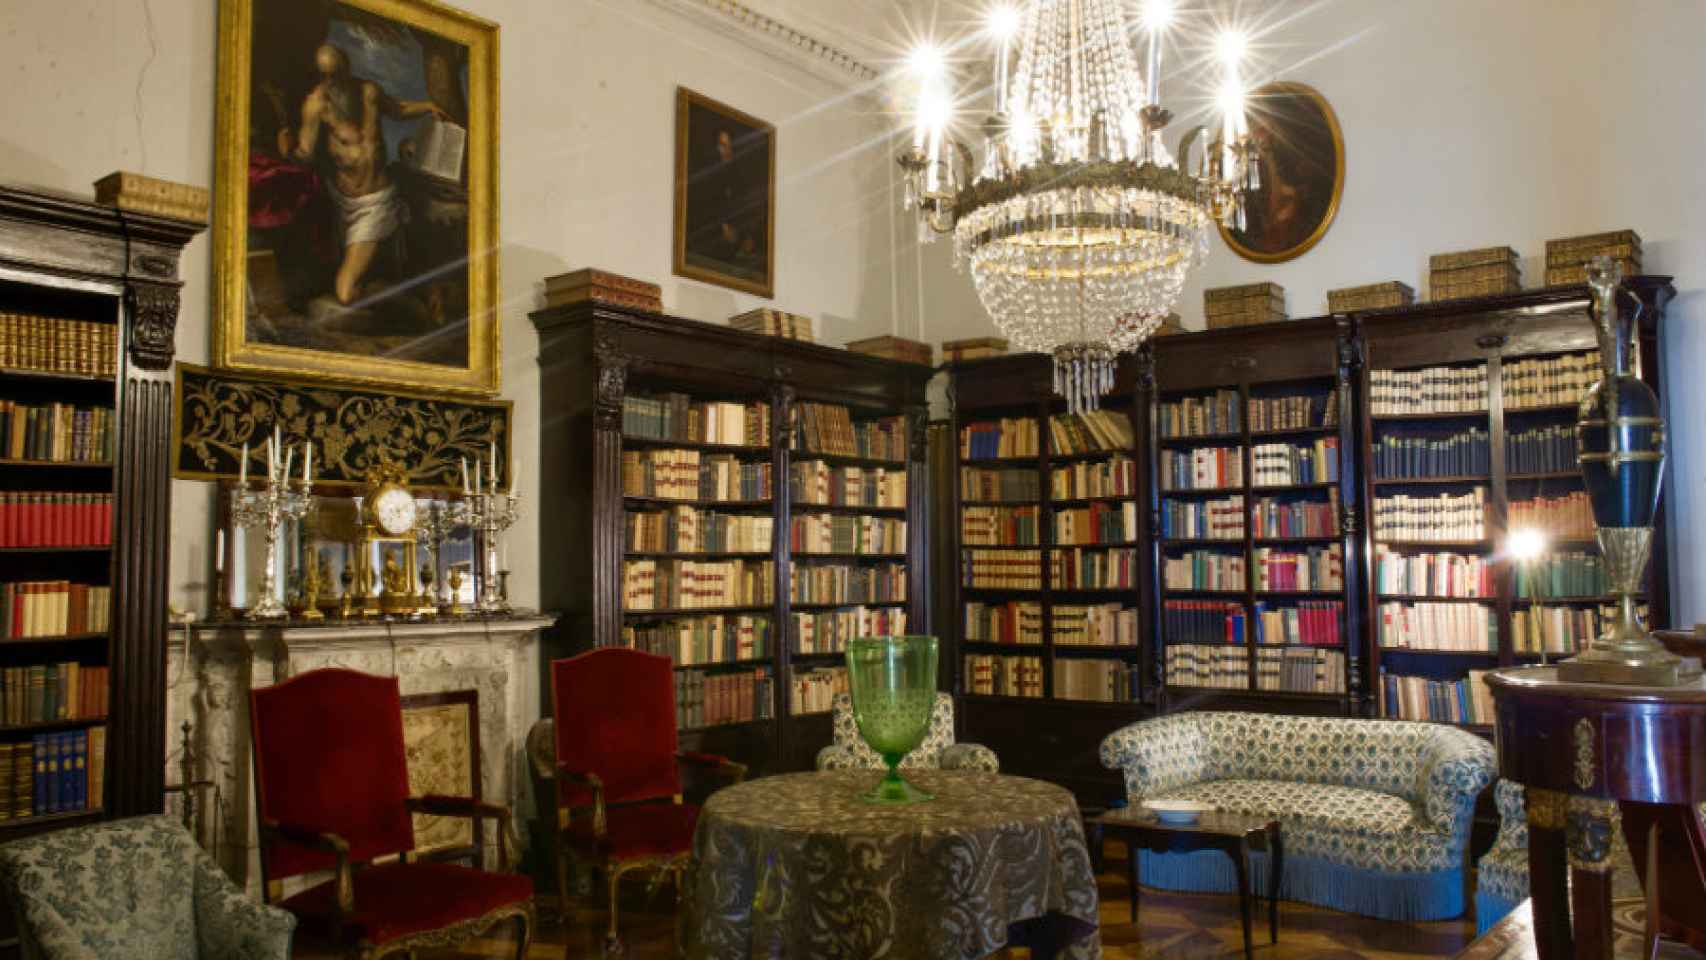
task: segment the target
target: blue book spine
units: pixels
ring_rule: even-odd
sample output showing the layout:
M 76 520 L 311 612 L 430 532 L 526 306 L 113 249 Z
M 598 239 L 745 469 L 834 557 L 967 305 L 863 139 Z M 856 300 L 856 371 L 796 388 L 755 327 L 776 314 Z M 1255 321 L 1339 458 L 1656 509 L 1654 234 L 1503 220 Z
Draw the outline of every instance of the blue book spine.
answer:
M 88 736 L 87 731 L 77 731 L 72 736 L 73 762 L 73 775 L 72 780 L 74 787 L 72 799 L 72 810 L 85 810 L 89 809 L 87 771 Z

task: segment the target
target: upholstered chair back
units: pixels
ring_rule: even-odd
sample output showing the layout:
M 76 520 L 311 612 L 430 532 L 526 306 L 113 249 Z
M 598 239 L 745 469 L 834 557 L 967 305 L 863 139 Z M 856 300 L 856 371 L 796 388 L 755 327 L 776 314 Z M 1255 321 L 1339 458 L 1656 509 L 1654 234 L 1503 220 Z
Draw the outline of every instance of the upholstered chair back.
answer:
M 0 847 L 0 891 L 16 916 L 23 956 L 28 960 L 99 957 L 103 960 L 193 960 L 220 957 L 287 960 L 295 921 L 288 913 L 247 900 L 181 826 L 164 816 L 145 816 L 101 823 L 19 840 Z
M 277 822 L 282 828 L 336 834 L 349 843 L 349 860 L 355 863 L 414 849 L 412 822 L 404 804 L 410 793 L 397 678 L 374 676 L 338 667 L 306 672 L 279 684 L 251 691 L 251 713 L 258 813 L 262 823 Z M 262 842 L 264 875 L 275 880 L 335 867 L 335 856 L 297 844 Z
M 939 769 L 942 765 L 942 751 L 954 743 L 954 707 L 951 695 L 938 691 L 925 740 L 902 760 L 901 767 L 911 769 Z M 873 751 L 859 733 L 850 695 L 843 693 L 835 696 L 832 703 L 833 715 L 834 743 L 850 752 L 853 764 L 860 768 L 882 769 L 885 765 L 880 755 Z
M 557 761 L 576 773 L 592 773 L 602 780 L 606 804 L 668 798 L 681 794 L 672 663 L 668 658 L 623 648 L 602 648 L 551 664 Z M 573 808 L 593 804 L 592 793 L 572 778 L 558 778 L 562 803 Z

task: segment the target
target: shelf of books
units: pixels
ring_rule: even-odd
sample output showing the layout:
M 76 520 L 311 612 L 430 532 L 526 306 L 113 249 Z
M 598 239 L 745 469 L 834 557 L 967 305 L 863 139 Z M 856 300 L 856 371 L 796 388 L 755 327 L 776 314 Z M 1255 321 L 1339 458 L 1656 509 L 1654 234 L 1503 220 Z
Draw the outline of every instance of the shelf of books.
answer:
M 41 297 L 22 285 L 0 285 L 0 573 L 0 833 L 99 816 L 105 797 L 112 599 L 113 460 L 116 443 L 115 395 L 118 326 L 114 302 L 105 298 Z
M 540 504 L 548 551 L 560 550 L 562 578 L 543 587 L 544 600 L 567 611 L 559 656 L 594 646 L 621 645 L 666 656 L 675 662 L 677 717 L 683 748 L 723 753 L 761 773 L 801 768 L 830 738 L 828 715 L 834 695 L 847 689 L 843 652 L 852 638 L 927 628 L 914 601 L 923 575 L 921 531 L 924 391 L 930 368 L 658 315 L 582 306 L 545 310 L 533 318 L 541 328 L 545 410 L 563 413 L 542 444 L 544 482 L 561 481 L 564 503 Z
M 1169 706 L 1191 706 L 1229 698 L 1238 703 L 1317 700 L 1344 713 L 1352 661 L 1347 655 L 1346 547 L 1339 523 L 1344 436 L 1338 381 L 1329 368 L 1316 375 L 1215 386 L 1192 384 L 1157 391 L 1154 407 L 1159 533 L 1155 542 L 1161 613 L 1158 624 L 1159 672 Z M 1316 342 L 1326 358 L 1334 356 L 1331 339 Z
M 1568 656 L 1601 630 L 1612 611 L 1594 534 L 1592 515 L 1576 464 L 1576 406 L 1600 374 L 1584 296 L 1545 309 L 1482 311 L 1469 304 L 1452 313 L 1430 308 L 1384 311 L 1363 321 L 1369 359 L 1365 378 L 1366 492 L 1372 515 L 1367 633 L 1375 669 L 1376 716 L 1454 723 L 1488 734 L 1495 716 L 1483 678 L 1490 669 Z M 1529 529 L 1544 532 L 1546 549 L 1530 566 L 1513 558 L 1509 546 L 1511 533 Z M 1414 329 L 1418 313 L 1437 318 L 1426 333 Z

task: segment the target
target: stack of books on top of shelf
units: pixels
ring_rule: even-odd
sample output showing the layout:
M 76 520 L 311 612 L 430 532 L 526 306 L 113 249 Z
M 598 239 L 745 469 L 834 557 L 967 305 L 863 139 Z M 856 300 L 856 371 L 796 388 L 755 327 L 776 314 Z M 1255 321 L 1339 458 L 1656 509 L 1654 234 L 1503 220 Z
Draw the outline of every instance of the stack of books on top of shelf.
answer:
M 1399 281 L 1393 280 L 1377 283 L 1329 290 L 1327 294 L 1329 313 L 1339 313 L 1406 306 L 1415 302 L 1414 289 Z
M 29 371 L 110 377 L 115 374 L 117 359 L 117 325 L 16 313 L 0 312 L 0 367 Z
M 103 804 L 106 727 L 96 726 L 85 730 L 39 734 L 24 742 L 0 744 L 0 819 L 19 819 L 100 809 Z
M 1578 404 L 1603 374 L 1597 349 L 1584 352 L 1543 358 L 1526 358 L 1505 363 L 1501 373 L 1503 402 L 1507 411 L 1553 406 Z
M 1546 241 L 1546 286 L 1586 283 L 1586 264 L 1597 256 L 1607 256 L 1616 261 L 1624 278 L 1642 273 L 1642 241 L 1632 228 Z
M 1472 669 L 1464 679 L 1451 681 L 1431 680 L 1424 677 L 1392 674 L 1382 669 L 1379 690 L 1381 715 L 1388 718 L 1462 724 L 1490 725 L 1494 722 L 1495 713 L 1490 691 L 1485 682 L 1485 671 Z
M 111 587 L 74 583 L 62 580 L 0 583 L 0 638 L 27 638 L 102 633 L 108 629 L 110 619 Z
M 982 337 L 949 341 L 945 341 L 942 345 L 944 361 L 949 362 L 965 361 L 1007 354 L 1009 347 L 1008 341 L 1000 338 Z
M 812 319 L 808 317 L 793 314 L 770 308 L 759 308 L 729 318 L 728 325 L 738 330 L 806 342 L 814 342 Z
M 86 666 L 73 661 L 3 668 L 0 672 L 0 721 L 9 726 L 52 722 L 59 720 L 101 719 L 107 715 L 109 671 L 107 666 Z
M 112 459 L 113 425 L 112 409 L 103 407 L 79 408 L 69 404 L 32 405 L 0 399 L 0 457 L 17 460 L 60 462 L 108 462 Z
M 1204 290 L 1204 306 L 1207 328 L 1214 329 L 1282 321 L 1286 319 L 1283 287 L 1270 281 Z
M 1507 245 L 1479 249 L 1436 254 L 1430 258 L 1430 300 L 1435 301 L 1521 292 L 1519 259 L 1516 251 Z
M 1105 451 L 1130 450 L 1134 442 L 1134 434 L 1129 418 L 1122 412 L 1106 410 L 1096 410 L 1078 414 L 1058 415 L 1050 418 L 1050 439 L 1053 452 L 1057 454 L 1072 454 Z
M 889 359 L 909 362 L 930 366 L 934 364 L 933 349 L 930 344 L 887 335 L 863 339 L 847 343 L 845 348 L 849 351 Z
M 545 281 L 545 304 L 549 309 L 583 302 L 591 302 L 643 310 L 662 314 L 661 289 L 659 285 L 592 268 L 591 267 L 549 277 Z

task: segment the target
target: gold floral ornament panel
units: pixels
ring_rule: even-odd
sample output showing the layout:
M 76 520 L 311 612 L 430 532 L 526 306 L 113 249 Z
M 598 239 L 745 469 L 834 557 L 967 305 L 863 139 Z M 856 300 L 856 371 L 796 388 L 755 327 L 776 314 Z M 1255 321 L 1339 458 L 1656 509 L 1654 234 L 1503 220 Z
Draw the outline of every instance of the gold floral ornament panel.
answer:
M 479 796 L 477 761 L 475 757 L 475 691 L 460 691 L 455 694 L 404 698 L 428 702 L 404 705 L 403 726 L 410 795 L 414 797 L 437 795 L 460 797 Z M 416 814 L 412 819 L 418 853 L 467 848 L 475 843 L 472 820 Z M 435 702 L 454 698 L 454 702 Z
M 264 476 L 265 446 L 276 424 L 290 449 L 308 440 L 313 446 L 316 483 L 340 486 L 361 486 L 370 468 L 387 459 L 406 468 L 409 486 L 461 489 L 463 460 L 473 472 L 476 461 L 490 462 L 495 443 L 501 488 L 510 487 L 509 454 L 512 410 L 509 402 L 412 395 L 357 386 L 291 382 L 213 370 L 181 363 L 177 367 L 174 419 L 174 476 L 184 480 L 236 479 L 246 444 L 251 476 Z
M 491 396 L 499 389 L 498 166 L 499 97 L 498 26 L 432 0 L 220 0 L 216 157 L 214 359 L 223 368 Z

